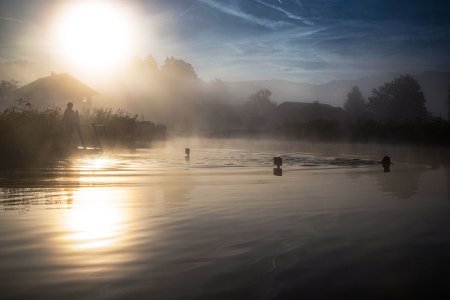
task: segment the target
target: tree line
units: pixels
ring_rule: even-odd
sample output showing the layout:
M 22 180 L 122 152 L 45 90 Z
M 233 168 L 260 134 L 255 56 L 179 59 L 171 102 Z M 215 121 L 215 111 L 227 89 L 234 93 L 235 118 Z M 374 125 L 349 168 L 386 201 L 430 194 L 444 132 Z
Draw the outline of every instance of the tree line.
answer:
M 388 82 L 378 88 L 373 89 L 371 94 L 366 101 L 358 87 L 356 86 L 348 93 L 347 98 L 344 104 L 344 108 L 348 115 L 353 120 L 365 120 L 370 119 L 382 122 L 390 121 L 403 122 L 419 122 L 431 119 L 432 117 L 427 111 L 425 105 L 426 100 L 419 84 L 411 75 L 403 75 L 390 82 Z
M 213 136 L 259 136 L 263 135 L 284 138 L 364 142 L 369 141 L 419 143 L 449 144 L 449 122 L 433 117 L 425 108 L 426 100 L 419 84 L 411 75 L 403 75 L 372 90 L 371 94 L 366 100 L 358 87 L 353 87 L 348 94 L 341 111 L 335 110 L 332 118 L 329 113 L 320 114 L 321 110 L 332 110 L 321 103 L 311 108 L 318 112 L 314 119 L 307 113 L 288 118 L 284 109 L 271 98 L 271 91 L 266 89 L 256 90 L 240 102 L 233 99 L 227 83 L 217 79 L 207 83 L 199 78 L 193 66 L 184 60 L 168 56 L 160 67 L 152 56 L 148 56 L 143 59 L 137 57 L 133 60 L 127 73 L 123 75 L 115 88 L 121 91 L 120 98 L 124 101 L 120 104 L 124 110 L 138 114 L 139 118 L 152 120 L 166 124 L 171 134 L 197 134 Z M 14 82 L 5 85 L 7 91 Z

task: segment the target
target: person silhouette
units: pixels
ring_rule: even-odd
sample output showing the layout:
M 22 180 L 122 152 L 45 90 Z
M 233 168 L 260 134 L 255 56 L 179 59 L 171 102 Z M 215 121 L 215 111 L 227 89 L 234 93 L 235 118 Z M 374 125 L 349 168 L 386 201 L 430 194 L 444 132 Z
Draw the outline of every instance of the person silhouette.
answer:
M 74 111 L 73 108 L 73 104 L 72 102 L 68 102 L 66 110 L 64 112 L 63 118 L 64 126 L 68 141 L 68 147 L 72 149 L 73 139 L 73 135 L 76 130 L 80 135 L 80 139 L 81 138 L 80 125 L 80 123 L 78 111 Z

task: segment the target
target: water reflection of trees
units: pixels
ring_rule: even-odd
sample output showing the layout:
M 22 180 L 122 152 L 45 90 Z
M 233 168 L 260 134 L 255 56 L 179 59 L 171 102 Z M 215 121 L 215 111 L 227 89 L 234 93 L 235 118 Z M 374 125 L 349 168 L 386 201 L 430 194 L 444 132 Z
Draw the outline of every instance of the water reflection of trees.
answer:
M 65 189 L 59 190 L 57 189 L 50 191 L 46 188 L 20 188 L 13 187 L 5 188 L 1 187 L 0 192 L 1 198 L 0 205 L 5 207 L 4 210 L 17 210 L 23 212 L 30 210 L 32 206 L 40 205 L 51 206 L 57 206 L 59 207 L 64 206 L 68 208 L 72 205 L 73 199 L 73 189 Z
M 448 147 L 432 147 L 404 145 L 370 144 L 353 144 L 349 143 L 341 146 L 337 146 L 332 150 L 340 154 L 351 155 L 360 155 L 364 157 L 381 158 L 385 155 L 389 155 L 394 163 L 391 169 L 391 173 L 384 173 L 380 165 L 379 172 L 375 171 L 369 174 L 381 188 L 383 192 L 390 193 L 401 199 L 407 199 L 414 195 L 418 190 L 421 177 L 427 169 L 438 170 L 446 170 L 446 174 L 448 183 L 449 197 L 450 199 L 450 155 L 448 152 Z M 362 173 L 356 172 L 349 172 L 348 176 L 355 178 L 361 176 Z M 341 152 L 338 152 L 340 148 Z
M 78 162 L 74 164 L 69 164 L 64 168 L 27 170 L 10 174 L 0 174 L 0 205 L 5 210 L 15 210 L 26 212 L 37 206 L 45 206 L 49 209 L 54 208 L 71 208 L 77 201 L 81 200 L 80 191 L 89 190 L 89 193 L 94 193 L 102 190 L 120 187 L 120 190 L 128 190 L 125 201 L 140 206 L 144 206 L 156 211 L 160 214 L 174 208 L 188 204 L 188 193 L 192 186 L 192 179 L 188 170 L 177 172 L 159 172 L 158 176 L 152 175 L 145 172 L 134 174 L 132 170 L 116 168 L 110 165 L 100 166 L 94 165 L 84 169 Z M 103 197 L 100 192 L 99 197 Z
M 418 192 L 420 179 L 422 175 L 426 169 L 424 166 L 419 166 L 414 168 L 410 168 L 407 170 L 403 171 L 399 174 L 394 172 L 388 173 L 380 172 L 372 174 L 375 178 L 382 191 L 393 195 L 400 199 L 409 199 Z
M 370 177 L 371 181 L 375 181 L 382 192 L 390 194 L 400 199 L 409 199 L 419 191 L 419 184 L 421 177 L 427 168 L 425 165 L 413 165 L 406 167 L 400 165 L 402 164 L 397 164 L 392 167 L 391 172 L 385 173 L 380 166 L 378 171 L 374 170 L 368 173 L 352 172 L 347 173 L 348 177 L 354 180 L 360 178 L 363 174 Z
M 23 173 L 10 175 L 6 178 L 2 178 L 0 182 L 0 206 L 4 206 L 4 210 L 16 210 L 20 212 L 24 212 L 28 211 L 34 206 L 43 205 L 49 208 L 57 207 L 59 208 L 63 207 L 70 208 L 73 202 L 73 192 L 79 185 L 78 178 L 70 176 L 63 185 L 59 180 L 61 175 L 59 172 L 50 174 L 44 171 L 41 175 L 39 172 Z

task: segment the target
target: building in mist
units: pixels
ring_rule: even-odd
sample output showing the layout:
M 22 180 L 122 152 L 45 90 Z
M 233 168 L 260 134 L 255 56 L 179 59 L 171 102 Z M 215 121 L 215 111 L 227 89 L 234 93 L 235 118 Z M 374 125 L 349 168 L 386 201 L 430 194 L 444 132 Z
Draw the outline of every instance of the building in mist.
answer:
M 447 120 L 450 121 L 450 75 L 448 78 L 449 82 L 448 83 L 448 90 L 447 105 L 447 111 L 448 115 L 447 116 Z
M 49 107 L 64 107 L 69 102 L 73 102 L 76 109 L 81 110 L 87 110 L 91 108 L 92 104 L 92 97 L 98 95 L 96 91 L 84 83 L 67 73 L 57 74 L 52 73 L 50 76 L 44 77 L 36 80 L 28 84 L 17 89 L 13 94 L 12 100 L 16 101 L 21 99 L 26 102 L 30 103 L 34 108 L 41 109 L 45 109 Z
M 291 122 L 308 122 L 316 120 L 342 121 L 346 118 L 345 113 L 343 109 L 339 107 L 335 107 L 327 104 L 322 104 L 316 101 L 312 103 L 296 102 L 284 102 L 280 104 L 277 108 L 278 114 L 284 121 Z

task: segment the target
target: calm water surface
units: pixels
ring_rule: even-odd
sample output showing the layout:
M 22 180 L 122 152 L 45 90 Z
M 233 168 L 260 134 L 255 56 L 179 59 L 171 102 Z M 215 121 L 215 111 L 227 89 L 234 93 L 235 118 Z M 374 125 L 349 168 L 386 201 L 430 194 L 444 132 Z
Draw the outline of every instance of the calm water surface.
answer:
M 0 173 L 0 299 L 398 299 L 425 298 L 436 292 L 448 293 L 450 274 L 450 173 L 446 150 L 432 151 L 426 149 L 413 154 L 400 148 L 390 149 L 394 163 L 391 173 L 384 173 L 377 161 L 388 151 L 383 148 L 314 148 L 259 144 L 243 147 L 184 141 L 159 148 L 84 156 L 57 163 L 53 167 Z M 284 157 L 283 177 L 272 176 L 272 156 Z M 191 146 L 191 159 L 187 162 L 184 157 L 184 146 Z

